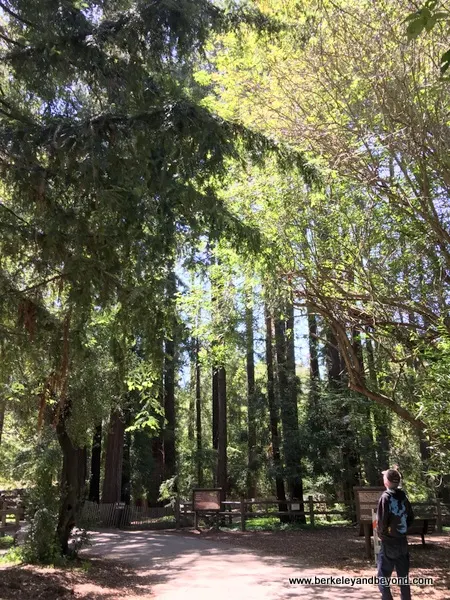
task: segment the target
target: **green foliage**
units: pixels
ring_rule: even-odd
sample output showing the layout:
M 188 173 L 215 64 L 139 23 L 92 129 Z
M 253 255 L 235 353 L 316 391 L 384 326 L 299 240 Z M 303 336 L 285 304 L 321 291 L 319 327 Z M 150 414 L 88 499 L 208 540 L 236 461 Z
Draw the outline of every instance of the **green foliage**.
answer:
M 34 513 L 30 526 L 30 530 L 28 534 L 22 550 L 23 561 L 30 563 L 55 564 L 58 560 L 60 556 L 60 547 L 56 535 L 56 527 L 55 514 L 46 508 L 40 508 Z
M 447 25 L 450 23 L 450 13 L 440 1 L 436 0 L 427 0 L 423 6 L 406 18 L 406 22 L 408 22 L 407 33 L 409 39 L 415 39 L 425 31 L 430 32 L 440 21 Z M 441 75 L 444 75 L 450 66 L 450 49 L 442 54 L 440 64 Z
M 11 536 L 2 536 L 4 537 L 0 537 L 0 549 L 7 549 L 13 546 L 14 542 L 14 538 Z

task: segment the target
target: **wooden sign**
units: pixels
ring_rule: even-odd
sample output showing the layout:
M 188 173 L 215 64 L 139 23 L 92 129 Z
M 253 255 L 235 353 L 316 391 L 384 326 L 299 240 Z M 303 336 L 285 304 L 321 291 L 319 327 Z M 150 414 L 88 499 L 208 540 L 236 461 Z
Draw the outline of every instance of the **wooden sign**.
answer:
M 366 521 L 372 522 L 372 510 L 376 510 L 378 506 L 378 502 L 381 495 L 386 489 L 383 487 L 354 487 L 357 511 L 357 522 Z
M 221 498 L 222 492 L 221 488 L 210 488 L 206 489 L 193 489 L 193 512 L 206 511 L 220 511 L 221 505 Z

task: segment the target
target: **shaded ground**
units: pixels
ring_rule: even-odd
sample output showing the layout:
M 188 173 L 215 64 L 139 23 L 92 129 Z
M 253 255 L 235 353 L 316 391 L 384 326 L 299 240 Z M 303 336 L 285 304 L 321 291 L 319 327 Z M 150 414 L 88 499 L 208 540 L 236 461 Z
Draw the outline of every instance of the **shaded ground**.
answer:
M 141 576 L 150 576 L 152 583 L 152 592 L 157 600 L 286 600 L 294 598 L 321 600 L 365 600 L 378 599 L 379 593 L 375 587 L 351 587 L 309 586 L 291 585 L 288 578 L 303 576 L 326 576 L 339 573 L 337 569 L 309 568 L 300 561 L 284 556 L 272 556 L 244 547 L 237 547 L 226 542 L 197 535 L 169 533 L 118 531 L 95 533 L 93 547 L 84 553 L 88 556 L 99 556 L 132 565 Z
M 77 569 L 46 569 L 31 567 L 0 567 L 0 600 L 66 600 L 73 598 L 85 600 L 288 600 L 295 598 L 314 600 L 379 600 L 380 594 L 375 586 L 304 586 L 290 584 L 289 577 L 321 576 L 373 576 L 375 566 L 364 558 L 364 540 L 358 537 L 353 528 L 325 528 L 316 530 L 264 532 L 227 532 L 217 531 L 184 533 L 143 531 L 105 531 L 94 533 L 92 547 L 82 552 L 82 558 L 89 558 L 93 563 L 79 561 Z M 413 598 L 436 600 L 450 600 L 450 535 L 443 536 L 431 535 L 429 545 L 422 549 L 419 538 L 411 538 L 412 576 L 432 576 L 436 582 L 433 587 L 413 587 Z M 399 598 L 398 588 L 394 588 L 394 598 Z
M 31 566 L 0 566 L 0 600 L 66 600 L 70 599 L 95 600 L 132 600 L 146 598 L 153 598 L 150 592 L 151 588 L 151 578 L 137 574 L 133 568 L 111 563 L 94 558 L 90 563 L 79 563 L 69 568 L 46 568 Z
M 297 561 L 306 567 L 326 568 L 329 572 L 337 570 L 350 575 L 367 576 L 374 574 L 374 562 L 366 559 L 364 553 L 364 538 L 358 536 L 354 527 L 331 527 L 314 530 L 306 529 L 297 531 L 255 532 L 225 531 L 210 530 L 199 534 L 194 532 L 190 534 L 201 538 L 225 542 L 236 547 L 247 548 L 267 556 L 283 556 Z M 434 587 L 414 588 L 415 597 L 450 600 L 450 533 L 441 535 L 435 534 L 426 537 L 427 544 L 423 547 L 420 536 L 410 536 L 411 576 L 422 577 L 433 577 Z

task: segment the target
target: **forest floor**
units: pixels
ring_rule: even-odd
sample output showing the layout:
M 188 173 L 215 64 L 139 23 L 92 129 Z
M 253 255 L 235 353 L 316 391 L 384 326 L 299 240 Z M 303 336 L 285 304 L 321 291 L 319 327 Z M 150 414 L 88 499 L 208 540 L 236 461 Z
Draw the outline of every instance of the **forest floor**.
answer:
M 81 559 L 67 568 L 48 568 L 14 565 L 0 565 L 0 600 L 137 600 L 288 600 L 294 598 L 321 600 L 375 600 L 380 596 L 376 586 L 302 586 L 289 584 L 289 577 L 332 576 L 373 576 L 375 570 L 373 564 L 364 558 L 364 539 L 357 536 L 354 527 L 330 527 L 310 530 L 264 532 L 212 531 L 195 532 L 105 531 L 94 533 L 92 546 L 81 553 Z M 422 547 L 419 538 L 411 537 L 411 576 L 434 577 L 434 586 L 412 588 L 414 599 L 450 600 L 450 534 L 429 536 L 428 546 Z M 394 599 L 399 597 L 398 588 L 394 588 Z
M 375 574 L 374 562 L 365 559 L 364 538 L 358 536 L 355 527 L 329 527 L 289 531 L 253 531 L 243 532 L 236 530 L 217 530 L 213 529 L 200 533 L 201 538 L 222 541 L 237 547 L 247 548 L 267 556 L 284 556 L 291 559 L 297 559 L 304 566 L 329 569 L 330 575 L 338 572 L 351 576 L 369 577 Z M 420 577 L 433 578 L 435 584 L 431 587 L 413 586 L 413 597 L 437 600 L 450 600 L 450 531 L 441 535 L 435 534 L 426 536 L 426 546 L 422 545 L 420 536 L 409 536 L 411 566 L 410 577 Z M 192 535 L 200 535 L 193 532 Z

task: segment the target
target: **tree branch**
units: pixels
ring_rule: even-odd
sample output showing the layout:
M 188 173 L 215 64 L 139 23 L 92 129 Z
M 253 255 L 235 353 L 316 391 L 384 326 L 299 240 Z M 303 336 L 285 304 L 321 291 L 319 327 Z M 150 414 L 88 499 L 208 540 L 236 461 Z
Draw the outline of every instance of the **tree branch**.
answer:
M 32 27 L 36 27 L 36 25 L 20 16 L 7 6 L 4 2 L 0 1 L 0 8 L 2 9 L 11 16 L 26 25 Z

